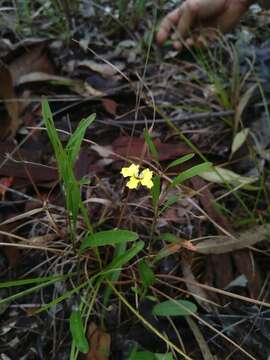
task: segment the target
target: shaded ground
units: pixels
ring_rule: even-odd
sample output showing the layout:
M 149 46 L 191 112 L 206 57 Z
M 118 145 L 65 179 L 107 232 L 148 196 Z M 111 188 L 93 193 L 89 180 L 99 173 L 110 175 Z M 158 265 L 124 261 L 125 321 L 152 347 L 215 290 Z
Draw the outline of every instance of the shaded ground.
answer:
M 169 1 L 162 7 L 146 1 L 145 9 L 130 3 L 125 11 L 104 1 L 91 5 L 85 0 L 67 9 L 51 2 L 27 4 L 19 1 L 16 7 L 11 2 L 2 2 L 0 51 L 1 59 L 0 80 L 1 112 L 0 172 L 1 202 L 0 249 L 1 296 L 0 359 L 66 359 L 71 358 L 70 314 L 84 299 L 86 303 L 94 302 L 87 326 L 87 336 L 90 346 L 88 354 L 78 356 L 89 360 L 128 359 L 133 348 L 153 352 L 137 355 L 129 359 L 154 358 L 154 353 L 170 353 L 165 359 L 183 358 L 174 349 L 147 328 L 146 321 L 192 359 L 267 359 L 270 353 L 269 334 L 269 236 L 262 226 L 269 223 L 269 160 L 270 126 L 268 105 L 270 71 L 269 14 L 251 12 L 234 33 L 220 39 L 206 51 L 195 49 L 177 55 L 168 45 L 159 49 L 152 39 L 156 21 L 174 4 Z M 95 231 L 118 228 L 136 231 L 145 244 L 144 249 L 123 268 L 121 276 L 112 281 L 120 296 L 114 291 L 109 302 L 104 304 L 108 284 L 104 281 L 96 294 L 88 289 L 72 291 L 98 271 L 99 264 L 94 251 L 90 250 L 82 257 L 76 252 L 88 229 L 80 217 L 75 245 L 71 243 L 63 187 L 59 180 L 56 162 L 42 119 L 41 96 L 48 98 L 61 140 L 64 144 L 83 118 L 96 112 L 96 120 L 88 129 L 74 170 L 77 180 L 88 179 L 91 183 L 81 186 L 81 193 Z M 161 179 L 159 206 L 162 210 L 158 216 L 153 207 L 150 192 L 146 189 L 128 191 L 119 171 L 130 160 L 150 167 Z M 196 316 L 163 318 L 152 315 L 154 303 L 170 299 L 185 299 L 198 305 Z M 232 172 L 192 177 L 178 186 L 167 188 L 177 175 L 207 160 Z M 107 246 L 100 249 L 102 269 L 115 257 L 115 247 Z M 155 280 L 146 286 L 139 264 L 143 259 L 155 275 Z M 158 161 L 147 146 L 143 134 L 146 127 L 158 153 Z M 183 164 L 168 168 L 171 162 L 192 152 L 195 156 Z M 121 301 L 121 295 L 145 319 L 144 323 Z M 43 287 L 42 280 L 68 275 Z M 36 279 L 30 286 L 17 280 Z M 201 248 L 196 239 L 203 239 L 205 248 Z M 230 242 L 228 234 L 235 234 L 234 242 Z

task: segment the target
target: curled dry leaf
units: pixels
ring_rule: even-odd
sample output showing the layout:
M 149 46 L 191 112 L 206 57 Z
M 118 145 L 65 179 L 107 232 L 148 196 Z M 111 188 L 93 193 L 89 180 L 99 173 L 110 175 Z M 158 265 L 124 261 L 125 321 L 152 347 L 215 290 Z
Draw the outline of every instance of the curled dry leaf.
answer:
M 119 62 L 115 64 L 103 63 L 98 63 L 94 61 L 90 60 L 84 60 L 77 63 L 77 67 L 85 67 L 94 72 L 96 72 L 100 74 L 105 77 L 111 77 L 117 74 L 121 71 L 124 70 L 125 66 L 124 63 Z
M 8 136 L 14 136 L 19 125 L 19 116 L 18 103 L 16 99 L 16 95 L 13 86 L 12 76 L 10 71 L 8 67 L 2 62 L 0 62 L 0 98 L 3 100 L 5 108 L 5 113 L 1 114 L 0 129 L 0 138 L 4 138 Z
M 47 53 L 47 49 L 44 43 L 28 47 L 26 51 L 21 55 L 17 57 L 12 61 L 10 65 L 10 69 L 12 76 L 14 86 L 21 84 L 21 78 L 27 74 L 34 72 L 41 72 L 49 74 L 54 74 L 54 67 L 49 58 Z
M 270 224 L 266 224 L 264 225 L 256 226 L 246 231 L 240 233 L 234 237 L 224 236 L 214 236 L 202 241 L 195 245 L 189 249 L 199 253 L 206 254 L 224 254 L 230 252 L 248 247 L 254 245 L 259 242 L 270 239 Z
M 104 98 L 103 100 L 102 98 L 102 103 L 107 112 L 112 115 L 116 115 L 116 112 L 119 104 L 117 103 L 113 100 L 108 98 Z
M 100 328 L 97 327 L 95 323 L 92 322 L 89 327 L 88 334 L 89 344 L 90 348 L 89 352 L 86 357 L 87 360 L 108 360 L 110 355 L 111 338 L 110 335 L 105 332 Z

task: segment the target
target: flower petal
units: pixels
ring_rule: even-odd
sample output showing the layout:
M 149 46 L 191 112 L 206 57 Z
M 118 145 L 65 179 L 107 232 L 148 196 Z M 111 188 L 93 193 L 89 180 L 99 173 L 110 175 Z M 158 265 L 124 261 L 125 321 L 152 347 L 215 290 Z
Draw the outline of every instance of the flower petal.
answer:
M 137 177 L 139 172 L 139 165 L 132 164 L 128 167 L 123 167 L 121 171 L 121 173 L 123 176 L 124 177 L 134 176 Z
M 153 186 L 154 185 L 152 180 L 147 180 L 149 181 L 144 181 L 144 184 L 142 181 L 141 184 L 149 189 L 151 189 Z
M 153 173 L 152 171 L 148 169 L 144 169 L 141 173 L 140 176 L 141 180 L 141 184 L 144 186 L 145 186 L 149 189 L 151 189 L 153 186 L 153 180 L 152 182 Z
M 140 182 L 140 180 L 135 178 L 136 177 L 131 176 L 133 177 L 130 177 L 130 179 L 127 183 L 126 186 L 130 189 L 137 189 L 138 186 Z

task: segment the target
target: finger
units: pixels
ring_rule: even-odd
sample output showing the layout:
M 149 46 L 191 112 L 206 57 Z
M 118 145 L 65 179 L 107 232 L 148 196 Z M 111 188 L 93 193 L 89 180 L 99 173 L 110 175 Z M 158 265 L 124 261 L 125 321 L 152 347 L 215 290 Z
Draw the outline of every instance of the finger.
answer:
M 174 29 L 175 28 L 180 19 L 181 15 L 181 7 L 180 7 L 171 12 L 163 19 L 161 23 L 157 34 L 156 37 L 157 42 L 161 44 L 165 42 L 168 38 L 173 28 Z
M 247 6 L 246 2 L 242 2 L 234 1 L 236 2 L 228 3 L 227 6 L 224 11 L 207 23 L 208 26 L 214 28 L 218 29 L 219 31 L 223 33 L 227 32 L 231 30 L 238 24 L 240 20 L 242 15 L 247 11 Z
M 192 26 L 194 23 L 197 16 L 197 14 L 198 8 L 190 5 L 188 4 L 190 3 L 186 2 L 182 5 L 181 10 L 181 17 L 178 22 L 177 29 L 177 31 L 173 34 L 173 38 L 182 40 L 186 38 L 190 31 Z
M 194 44 L 194 38 L 192 37 L 190 37 L 186 39 L 185 43 L 188 48 L 193 46 Z
M 208 42 L 206 37 L 199 35 L 195 40 L 195 46 L 199 48 L 206 48 L 208 46 Z
M 180 52 L 182 51 L 183 47 L 182 43 L 179 41 L 174 41 L 173 43 L 173 47 L 176 48 L 174 49 Z

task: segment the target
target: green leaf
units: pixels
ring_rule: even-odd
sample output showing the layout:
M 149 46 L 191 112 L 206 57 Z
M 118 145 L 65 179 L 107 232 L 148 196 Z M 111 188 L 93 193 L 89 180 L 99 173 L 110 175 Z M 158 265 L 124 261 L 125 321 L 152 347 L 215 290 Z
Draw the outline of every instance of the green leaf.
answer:
M 142 284 L 145 290 L 147 290 L 155 281 L 155 275 L 153 271 L 145 261 L 141 261 L 138 266 L 138 268 Z
M 234 154 L 245 142 L 249 134 L 249 130 L 250 129 L 246 128 L 236 134 L 233 140 L 231 150 L 231 154 Z
M 159 155 L 156 147 L 147 129 L 145 127 L 144 132 L 144 137 L 147 144 L 150 152 L 153 158 L 157 161 L 158 161 L 159 157 Z
M 157 237 L 160 239 L 170 243 L 179 243 L 179 238 L 175 235 L 171 233 L 164 233 Z
M 119 230 L 115 229 L 117 230 L 110 230 L 98 232 L 90 235 L 85 239 L 83 241 L 81 245 L 81 249 L 91 248 L 96 247 L 110 245 L 115 246 L 113 245 L 119 244 L 125 242 L 136 241 L 139 237 L 137 233 L 131 231 L 125 230 Z
M 174 360 L 173 354 L 171 352 L 169 353 L 164 354 L 158 353 L 155 354 L 157 360 Z
M 48 286 L 60 280 L 65 279 L 65 276 L 62 276 L 62 278 L 58 277 L 52 278 L 52 280 L 41 282 L 37 285 L 30 288 L 16 293 L 6 298 L 4 298 L 0 299 L 0 305 L 4 304 L 4 303 L 13 301 L 21 297 L 25 296 L 34 292 L 37 292 L 44 287 Z
M 175 166 L 179 165 L 193 158 L 195 154 L 193 153 L 189 154 L 188 154 L 177 159 L 170 163 L 167 168 L 168 169 Z
M 228 183 L 234 186 L 245 185 L 249 184 L 257 180 L 257 178 L 255 177 L 248 177 L 242 176 L 230 170 L 226 169 L 217 166 L 212 169 L 211 170 L 200 173 L 199 176 L 206 180 L 210 182 L 221 184 L 225 184 Z
M 167 300 L 154 306 L 152 311 L 154 315 L 161 316 L 161 317 L 174 316 L 184 316 L 191 315 L 191 313 L 196 313 L 197 311 L 197 306 L 193 303 L 189 301 L 183 300 Z
M 149 351 L 136 351 L 129 356 L 127 360 L 157 360 L 155 354 Z
M 144 16 L 146 3 L 146 0 L 136 0 L 135 7 L 135 12 L 137 17 L 141 17 Z
M 189 169 L 180 173 L 179 175 L 174 178 L 172 183 L 171 183 L 170 187 L 173 187 L 178 185 L 182 183 L 186 180 L 198 175 L 203 172 L 206 172 L 212 165 L 213 164 L 209 162 L 205 162 L 198 165 L 196 165 Z
M 131 353 L 127 360 L 173 360 L 173 354 L 171 353 L 162 354 L 160 353 L 153 353 L 149 351 L 135 351 Z
M 55 127 L 51 110 L 48 102 L 45 98 L 42 102 L 42 109 L 43 119 L 47 130 L 48 136 L 52 145 L 58 165 L 59 169 L 60 177 L 61 175 L 62 179 L 65 173 L 65 166 L 67 161 L 65 152 L 62 145 Z
M 112 261 L 105 270 L 105 271 L 109 271 L 115 269 L 119 269 L 133 258 L 142 250 L 144 246 L 144 242 L 143 241 L 139 241 L 138 243 L 134 245 L 131 249 L 128 250 L 123 254 L 112 260 Z
M 84 330 L 81 314 L 79 310 L 74 310 L 71 315 L 70 318 L 70 329 L 75 346 L 83 353 L 88 353 L 89 351 L 89 344 L 85 335 Z
M 62 275 L 58 276 L 39 277 L 26 279 L 13 280 L 2 282 L 0 284 L 0 289 L 3 288 L 15 287 L 19 286 L 35 284 L 40 284 L 51 280 L 55 280 L 56 281 L 65 279 L 66 278 Z
M 85 133 L 88 127 L 94 122 L 96 116 L 97 115 L 93 114 L 88 117 L 80 122 L 78 126 L 72 135 L 71 135 L 69 140 L 66 146 L 66 150 L 68 154 L 69 159 L 71 162 L 73 166 L 74 164 L 77 156 L 78 156 Z
M 155 176 L 153 180 L 153 184 L 154 184 L 151 190 L 152 199 L 153 207 L 156 210 L 158 206 L 158 203 L 160 195 L 160 178 L 159 176 Z

